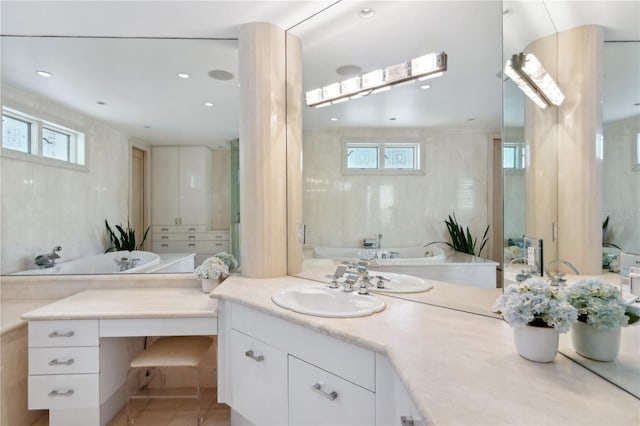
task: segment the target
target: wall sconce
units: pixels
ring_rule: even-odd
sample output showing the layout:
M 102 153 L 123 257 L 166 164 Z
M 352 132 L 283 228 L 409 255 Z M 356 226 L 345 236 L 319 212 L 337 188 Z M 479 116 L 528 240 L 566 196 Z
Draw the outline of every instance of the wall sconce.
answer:
M 507 60 L 505 67 L 505 74 L 535 103 L 542 108 L 546 108 L 549 106 L 558 106 L 564 101 L 564 95 L 548 72 L 542 66 L 538 59 L 532 54 L 519 53 L 513 55 L 511 59 Z
M 445 52 L 428 54 L 402 63 L 362 74 L 362 75 L 306 92 L 306 105 L 310 107 L 322 107 L 343 102 L 370 94 L 388 90 L 395 86 L 411 83 L 417 80 L 424 80 L 442 75 L 447 69 L 447 56 Z

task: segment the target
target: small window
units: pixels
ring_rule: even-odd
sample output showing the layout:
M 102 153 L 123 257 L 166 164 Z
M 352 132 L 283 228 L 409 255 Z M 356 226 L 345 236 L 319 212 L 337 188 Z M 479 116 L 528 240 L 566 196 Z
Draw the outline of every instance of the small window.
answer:
M 344 138 L 343 143 L 344 152 L 343 169 L 343 174 L 421 174 L 420 161 L 420 142 L 413 140 L 402 140 L 351 138 Z
M 31 153 L 31 141 L 32 123 L 29 121 L 3 114 L 2 119 L 2 126 L 3 130 L 2 135 L 2 146 L 5 148 L 25 153 Z
M 56 123 L 48 122 L 3 106 L 2 123 L 2 142 L 3 154 L 14 158 L 25 159 L 56 165 L 65 165 L 82 166 L 86 165 L 85 156 L 85 141 L 84 134 Z
M 635 158 L 633 170 L 636 171 L 640 171 L 640 133 L 638 133 L 636 138 L 635 149 L 635 154 L 634 158 Z
M 524 168 L 525 160 L 525 152 L 523 144 L 505 144 L 503 147 L 503 169 L 519 169 Z

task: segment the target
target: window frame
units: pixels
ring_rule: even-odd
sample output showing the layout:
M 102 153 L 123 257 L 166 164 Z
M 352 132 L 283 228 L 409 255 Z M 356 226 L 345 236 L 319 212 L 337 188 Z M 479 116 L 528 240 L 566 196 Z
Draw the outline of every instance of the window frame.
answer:
M 504 144 L 502 149 L 503 161 L 502 167 L 504 171 L 516 171 L 521 170 L 525 168 L 526 158 L 526 151 L 524 143 L 511 142 Z M 515 149 L 514 157 L 515 163 L 515 167 L 504 167 L 504 154 L 506 148 L 511 148 Z
M 40 114 L 34 114 L 30 113 L 29 108 L 4 104 L 2 107 L 2 117 L 7 116 L 14 119 L 30 123 L 31 128 L 30 135 L 30 151 L 29 153 L 6 147 L 2 144 L 1 151 L 3 157 L 32 162 L 46 165 L 67 168 L 73 170 L 88 172 L 87 143 L 85 133 L 77 129 L 63 124 L 61 120 L 47 118 L 43 118 Z M 67 160 L 63 160 L 56 158 L 44 155 L 43 139 L 44 129 L 45 129 L 68 136 Z
M 342 172 L 343 175 L 424 175 L 423 163 L 424 149 L 422 140 L 415 138 L 389 138 L 373 137 L 369 138 L 363 137 L 342 137 L 342 144 L 341 154 Z M 348 157 L 349 149 L 354 147 L 377 148 L 377 168 L 348 168 Z M 385 168 L 385 148 L 402 148 L 414 148 L 414 168 Z

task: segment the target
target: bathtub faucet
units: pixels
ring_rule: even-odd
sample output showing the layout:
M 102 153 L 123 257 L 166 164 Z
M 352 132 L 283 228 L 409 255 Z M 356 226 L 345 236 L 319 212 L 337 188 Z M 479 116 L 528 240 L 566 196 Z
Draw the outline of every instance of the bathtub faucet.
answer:
M 571 268 L 578 276 L 580 273 L 577 268 L 569 262 L 562 259 L 556 259 L 549 262 L 545 267 L 545 273 L 549 279 L 549 284 L 555 286 L 559 286 L 565 283 L 566 279 L 564 278 L 565 274 L 561 272 L 557 272 L 553 274 L 549 271 L 552 264 L 557 263 L 562 263 Z
M 56 252 L 60 251 L 62 250 L 61 246 L 55 246 L 50 253 L 39 255 L 34 259 L 35 264 L 40 268 L 47 268 L 55 266 L 55 259 L 61 258 Z

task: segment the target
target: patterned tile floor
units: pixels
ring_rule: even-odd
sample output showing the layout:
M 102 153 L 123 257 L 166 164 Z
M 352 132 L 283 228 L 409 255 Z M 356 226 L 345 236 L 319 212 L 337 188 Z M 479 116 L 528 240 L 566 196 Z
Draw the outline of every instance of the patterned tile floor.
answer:
M 196 401 L 192 399 L 161 399 L 147 400 L 139 399 L 132 401 L 131 405 L 134 418 L 133 426 L 196 426 Z M 203 426 L 230 426 L 230 408 L 225 404 L 216 403 L 217 397 L 215 389 L 202 389 L 201 409 L 204 414 Z M 123 407 L 108 424 L 108 426 L 127 426 L 126 417 L 126 407 Z M 48 426 L 48 416 L 44 416 L 31 426 Z

